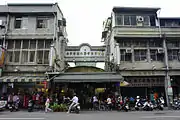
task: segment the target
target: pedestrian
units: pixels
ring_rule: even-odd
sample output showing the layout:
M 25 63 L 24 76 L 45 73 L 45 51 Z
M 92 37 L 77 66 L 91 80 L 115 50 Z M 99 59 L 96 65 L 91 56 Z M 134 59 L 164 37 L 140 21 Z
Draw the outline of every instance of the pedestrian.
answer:
M 49 108 L 50 104 L 50 100 L 48 96 L 47 97 L 45 104 L 45 112 L 48 113 L 46 112 L 51 111 L 52 113 L 53 110 Z

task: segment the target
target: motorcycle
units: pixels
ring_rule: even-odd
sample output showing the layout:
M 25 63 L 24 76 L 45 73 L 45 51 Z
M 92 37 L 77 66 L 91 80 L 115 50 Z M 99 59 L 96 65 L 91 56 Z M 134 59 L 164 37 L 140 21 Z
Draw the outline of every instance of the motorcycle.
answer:
M 28 103 L 28 112 L 33 112 L 33 106 L 34 108 L 33 104 L 33 100 L 29 100 Z
M 164 110 L 162 109 L 164 109 L 164 105 L 165 103 L 163 98 L 159 98 L 156 103 L 155 102 L 154 109 Z
M 127 112 L 130 110 L 128 102 L 123 103 L 122 101 L 120 102 L 118 102 L 117 105 L 117 110 L 119 111 L 123 110 Z
M 11 112 L 15 111 L 13 110 L 18 111 L 19 109 L 19 107 L 17 106 L 19 106 L 17 102 L 13 102 L 15 103 L 8 104 L 8 107 L 10 111 Z
M 151 102 L 147 101 L 146 101 L 143 106 L 143 108 L 142 106 L 143 110 L 148 111 L 153 111 L 153 104 Z
M 7 101 L 2 97 L 1 96 L 0 105 L 0 110 L 4 110 L 5 109 L 7 105 Z
M 73 112 L 77 113 L 78 115 L 80 111 L 80 103 L 76 103 L 78 104 L 74 104 L 71 108 L 70 113 Z
M 141 100 L 139 97 L 136 101 L 135 108 L 135 110 L 139 110 L 152 111 L 154 107 L 152 103 L 146 100 Z
M 11 112 L 15 111 L 13 110 L 18 111 L 19 109 L 19 105 L 20 99 L 18 98 L 15 102 L 11 103 L 8 104 L 8 107 L 10 111 Z
M 176 99 L 174 99 L 172 105 L 172 106 L 174 110 L 179 110 L 180 108 L 180 100 Z
M 135 110 L 137 110 L 137 111 L 141 109 L 142 108 L 144 103 L 143 104 L 139 97 L 137 97 L 135 106 Z

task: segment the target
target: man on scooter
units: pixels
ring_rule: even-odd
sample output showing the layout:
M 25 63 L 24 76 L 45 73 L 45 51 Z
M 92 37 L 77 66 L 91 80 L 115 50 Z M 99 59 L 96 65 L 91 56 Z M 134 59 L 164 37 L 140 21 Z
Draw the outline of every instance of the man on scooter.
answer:
M 74 95 L 72 96 L 74 96 L 71 101 L 72 101 L 71 105 L 70 105 L 67 113 L 70 113 L 71 108 L 75 105 L 78 104 L 78 96 L 77 98 L 76 93 L 74 93 Z

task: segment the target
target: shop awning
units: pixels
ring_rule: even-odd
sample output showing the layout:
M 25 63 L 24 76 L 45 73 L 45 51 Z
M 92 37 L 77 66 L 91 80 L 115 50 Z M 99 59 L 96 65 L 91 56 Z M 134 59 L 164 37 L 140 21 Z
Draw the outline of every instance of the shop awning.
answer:
M 44 76 L 2 76 L 4 77 L 0 77 L 0 82 L 40 82 L 47 81 L 47 78 Z
M 118 82 L 123 81 L 123 77 L 119 74 L 110 72 L 102 72 L 96 73 L 98 72 L 92 73 L 77 73 L 71 72 L 73 73 L 62 73 L 58 76 L 54 78 L 54 82 Z

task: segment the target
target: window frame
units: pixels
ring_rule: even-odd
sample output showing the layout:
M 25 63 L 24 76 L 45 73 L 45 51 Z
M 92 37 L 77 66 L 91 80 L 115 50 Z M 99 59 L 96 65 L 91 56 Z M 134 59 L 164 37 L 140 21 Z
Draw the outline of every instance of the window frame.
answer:
M 134 53 L 134 60 L 136 61 L 143 61 L 147 60 L 147 53 L 147 49 L 138 50 L 140 49 L 136 50 L 135 48 Z M 146 54 L 143 55 L 142 52 L 145 52 Z M 138 60 L 136 58 L 138 55 Z M 142 58 L 145 57 L 145 59 Z M 137 53 L 139 54 L 136 54 Z
M 46 17 L 37 17 L 36 20 L 36 29 L 44 29 L 48 28 L 48 18 Z M 40 21 L 43 23 L 39 23 Z M 40 26 L 41 26 L 41 27 L 40 28 Z M 38 21 L 39 21 L 39 22 L 38 22 Z
M 21 17 L 15 17 L 14 22 L 14 29 L 21 29 L 22 27 L 22 22 L 23 18 Z M 20 21 L 20 24 L 17 28 L 17 21 Z
M 148 20 L 147 18 L 148 22 L 147 21 L 148 24 L 143 24 L 146 22 L 143 22 L 142 28 L 143 27 L 150 27 L 151 25 L 150 15 L 140 15 L 126 14 L 117 14 L 119 13 L 115 14 L 115 25 L 117 26 L 138 26 L 137 21 L 137 19 L 136 20 L 136 24 L 135 25 L 131 24 L 133 23 L 132 20 L 134 19 L 131 19 L 135 16 L 136 19 L 137 17 L 137 16 L 141 16 L 145 19 L 147 16 Z M 129 25 L 127 24 L 125 25 L 125 16 L 128 16 L 129 20 L 130 25 L 129 23 Z M 118 17 L 121 17 L 122 21 L 122 24 L 117 24 L 118 22 Z

